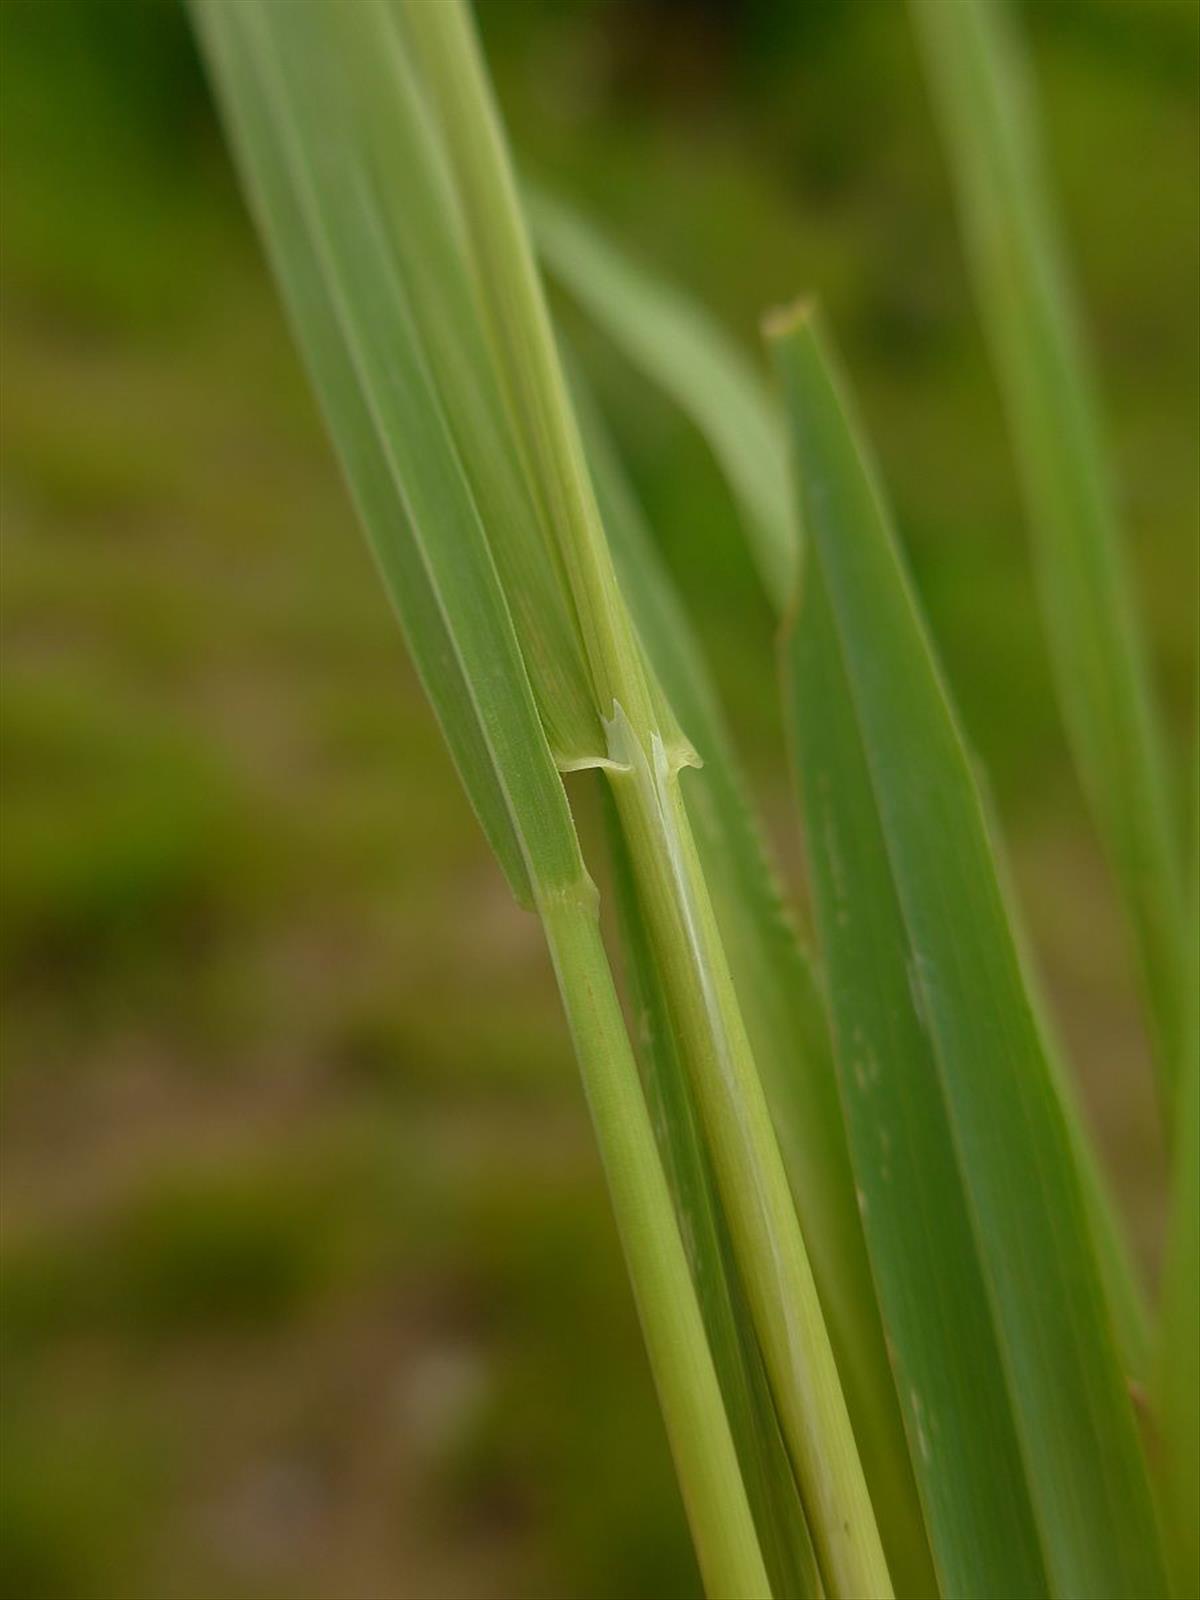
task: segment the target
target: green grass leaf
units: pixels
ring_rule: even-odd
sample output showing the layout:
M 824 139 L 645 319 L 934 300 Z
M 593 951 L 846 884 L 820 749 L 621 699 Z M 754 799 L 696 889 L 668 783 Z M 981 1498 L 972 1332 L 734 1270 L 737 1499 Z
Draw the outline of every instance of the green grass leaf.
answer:
M 853 701 L 820 565 L 815 559 L 806 570 L 801 604 L 784 649 L 789 714 L 818 922 L 828 969 L 842 1090 L 866 1230 L 891 1340 L 896 1377 L 944 1594 L 957 1596 L 1043 1594 L 1048 1587 L 1008 1399 L 1007 1386 L 935 1064 L 914 993 L 913 958 L 897 897 Z
M 531 229 L 544 265 L 598 321 L 638 368 L 668 394 L 696 422 L 725 473 L 742 510 L 752 552 L 766 591 L 782 610 L 792 592 L 796 563 L 795 533 L 791 515 L 785 437 L 776 414 L 750 361 L 715 323 L 686 298 L 634 264 L 566 204 L 528 185 L 524 196 Z
M 271 6 L 212 5 L 195 9 L 247 185 L 363 523 L 470 798 L 520 900 L 574 886 L 585 876 L 574 829 L 542 728 L 480 517 L 429 373 L 425 355 L 334 87 L 320 67 L 318 13 L 296 8 L 296 25 L 273 35 Z M 322 125 L 304 109 L 308 103 L 324 113 Z
M 501 392 L 470 270 L 465 221 L 432 115 L 386 0 L 362 0 L 353 7 L 327 6 L 325 20 L 330 47 L 341 46 L 355 89 L 347 108 L 392 255 L 421 332 L 430 378 L 437 390 L 477 502 L 486 507 L 485 528 L 550 745 L 560 769 L 575 769 L 603 759 L 605 742 L 552 529 L 544 524 L 522 471 L 514 431 Z
M 704 1327 L 602 943 L 596 904 L 481 516 L 489 503 L 471 484 L 430 372 L 430 356 L 388 236 L 345 76 L 350 64 L 329 29 L 347 14 L 332 6 L 201 0 L 192 8 L 252 202 L 368 534 L 469 793 L 517 893 L 541 914 L 578 1055 L 704 1578 L 713 1594 L 767 1596 L 769 1588 Z
M 846 798 L 833 789 L 808 841 L 820 853 L 822 820 L 868 782 L 884 853 L 873 852 L 895 888 L 886 936 L 903 935 L 907 966 L 903 988 L 875 1021 L 891 1025 L 905 997 L 911 1012 L 894 1056 L 855 1052 L 855 993 L 865 1027 L 878 1000 L 872 976 L 842 963 L 839 1042 L 853 1052 L 843 1070 L 888 1074 L 924 1041 L 944 1106 L 950 1146 L 932 1172 L 911 1163 L 912 1192 L 900 1192 L 901 1166 L 888 1167 L 893 1206 L 921 1208 L 947 1229 L 947 1208 L 962 1202 L 976 1254 L 1051 1592 L 1064 1595 L 1161 1595 L 1164 1581 L 1144 1461 L 1112 1334 L 1066 1117 L 1026 988 L 971 768 L 840 380 L 834 375 L 812 314 L 794 311 L 774 321 L 772 342 L 788 405 L 808 557 L 822 582 L 862 757 Z M 962 1461 L 934 1458 L 938 1434 L 928 1434 L 927 1505 L 935 1472 L 962 1481 Z M 947 1366 L 954 1362 L 946 1332 L 937 1326 L 913 1337 L 901 1361 L 930 1360 L 916 1338 L 938 1340 Z M 887 1302 L 887 1261 L 876 1260 L 889 1335 L 899 1344 L 906 1323 Z M 826 863 L 835 936 L 837 931 L 839 855 L 832 850 Z M 1015 1544 L 1024 1525 L 1005 1496 L 995 1507 Z M 927 1394 L 910 1399 L 910 1427 L 926 1416 Z M 827 715 L 801 684 L 797 707 Z M 886 1150 L 877 1148 L 872 1184 L 882 1186 Z M 842 904 L 852 921 L 869 913 L 856 901 Z M 901 1133 L 881 1119 L 877 1135 Z M 991 1433 L 974 1446 L 995 1449 Z M 957 1170 L 958 1194 L 946 1181 Z
M 1077 765 L 1133 929 L 1168 1121 L 1189 985 L 1180 862 L 1165 774 L 1166 766 L 1123 554 L 1093 388 L 1073 315 L 1058 238 L 1043 190 L 1028 97 L 1014 46 L 996 0 L 912 0 L 912 14 L 942 124 L 979 301 L 1008 416 L 1034 539 L 1034 552 L 1058 693 Z
M 1160 1485 L 1175 1594 L 1181 1598 L 1200 1593 L 1200 1404 L 1200 984 L 1192 985 L 1181 1054 L 1168 1247 L 1164 1274 L 1156 1396 L 1162 1439 Z M 1193 751 L 1194 822 L 1191 895 L 1191 971 L 1200 973 L 1200 750 Z

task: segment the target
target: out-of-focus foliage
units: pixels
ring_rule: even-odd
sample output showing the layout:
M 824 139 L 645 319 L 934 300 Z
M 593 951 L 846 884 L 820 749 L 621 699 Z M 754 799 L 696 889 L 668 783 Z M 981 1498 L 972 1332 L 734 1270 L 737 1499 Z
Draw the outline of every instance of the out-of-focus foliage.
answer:
M 536 927 L 511 906 L 456 783 L 364 554 L 228 173 L 182 16 L 166 3 L 0 5 L 2 284 L 4 1191 L 1 1270 L 3 1588 L 15 1595 L 687 1593 L 695 1574 L 606 1204 Z M 1157 1259 L 1161 1199 L 1149 1177 L 1157 1138 L 1146 1080 L 1116 1071 L 1138 1037 L 1129 958 L 1069 771 L 1040 639 L 1012 464 L 960 257 L 950 199 L 903 9 L 840 0 L 795 7 L 500 0 L 481 19 L 503 106 L 526 162 L 752 338 L 763 304 L 816 289 L 842 331 L 921 593 L 973 742 L 991 772 L 1049 984 L 1146 1263 Z M 1195 621 L 1197 372 L 1196 9 L 1185 0 L 1027 7 L 1046 134 L 1103 378 L 1137 579 L 1170 715 L 1186 719 Z M 748 762 L 773 817 L 787 817 L 777 728 L 753 686 L 766 669 L 764 610 L 719 476 L 685 423 L 583 337 L 644 500 L 700 622 Z

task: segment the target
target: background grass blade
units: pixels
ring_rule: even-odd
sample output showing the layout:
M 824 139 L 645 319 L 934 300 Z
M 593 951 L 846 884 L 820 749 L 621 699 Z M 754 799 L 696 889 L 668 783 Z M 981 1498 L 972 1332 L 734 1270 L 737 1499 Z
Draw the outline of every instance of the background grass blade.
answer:
M 792 591 L 796 559 L 795 530 L 791 519 L 785 438 L 775 411 L 765 400 L 759 379 L 742 352 L 690 301 L 634 265 L 567 205 L 532 186 L 525 187 L 525 204 L 536 245 L 547 267 L 625 350 L 627 357 L 695 419 L 725 473 L 742 510 L 751 547 L 764 587 L 781 608 Z
M 833 374 L 811 312 L 796 311 L 775 320 L 772 340 L 788 407 L 808 554 L 824 582 L 908 947 L 910 996 L 935 1064 L 1008 1389 L 1013 1418 L 1052 1592 L 1065 1595 L 1156 1595 L 1164 1586 L 1153 1507 L 1129 1397 L 1114 1347 L 1066 1120 L 1025 988 L 970 766 L 840 382 Z
M 648 1105 L 673 1195 L 767 1570 L 776 1599 L 818 1600 L 824 1593 L 803 1506 L 780 1429 L 750 1310 L 742 1288 L 686 1072 L 675 1043 L 666 996 L 649 939 L 631 862 L 610 792 L 604 783 L 600 788 L 627 979 Z
M 1157 1398 L 1162 1437 L 1161 1485 L 1175 1594 L 1181 1598 L 1200 1592 L 1200 1446 L 1200 984 L 1192 985 L 1184 1035 L 1178 1087 L 1179 1096 L 1172 1178 L 1172 1204 L 1162 1302 Z M 1200 747 L 1193 749 L 1194 819 L 1191 896 L 1191 972 L 1200 972 Z
M 584 869 L 559 776 L 554 767 L 475 501 L 428 374 L 426 358 L 348 127 L 326 33 L 330 8 L 233 3 L 196 5 L 196 24 L 222 98 L 234 146 L 292 316 L 372 539 L 405 619 L 415 612 L 410 641 L 431 683 L 448 674 L 460 691 L 439 705 L 452 746 L 476 764 L 459 761 L 476 805 L 521 868 L 510 873 L 541 913 L 584 1079 L 702 1570 L 711 1593 L 766 1597 L 769 1588 L 699 1308 L 600 936 L 595 892 Z M 427 627 L 424 605 L 441 625 Z
M 823 995 L 786 909 L 706 664 L 600 415 L 576 368 L 572 385 L 600 507 L 624 593 L 653 667 L 704 765 L 687 773 L 681 785 L 714 901 L 806 1239 L 893 1579 L 899 1593 L 908 1596 L 933 1594 L 936 1586 L 860 1224 L 841 1111 Z
M 1034 537 L 1034 549 L 1058 693 L 1079 771 L 1131 920 L 1168 1117 L 1188 984 L 1180 865 L 1161 749 L 1120 541 L 1092 386 L 1070 307 L 1058 238 L 1044 194 L 1020 65 L 995 0 L 912 0 L 912 13 L 943 128 L 980 305 L 1007 411 Z

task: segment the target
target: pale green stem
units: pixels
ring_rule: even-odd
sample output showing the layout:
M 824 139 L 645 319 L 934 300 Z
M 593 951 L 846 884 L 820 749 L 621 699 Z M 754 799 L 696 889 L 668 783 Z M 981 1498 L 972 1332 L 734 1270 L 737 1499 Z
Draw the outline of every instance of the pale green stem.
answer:
M 680 794 L 661 741 L 652 734 L 650 759 L 619 709 L 609 734 L 613 766 L 608 773 L 662 975 L 674 1027 L 687 1062 L 779 1414 L 828 1593 L 843 1600 L 891 1596 L 890 1580 L 800 1227 Z
M 599 929 L 594 892 L 588 884 L 579 894 L 543 901 L 540 910 L 581 1071 L 705 1587 L 712 1600 L 769 1600 L 770 1590 L 688 1264 Z

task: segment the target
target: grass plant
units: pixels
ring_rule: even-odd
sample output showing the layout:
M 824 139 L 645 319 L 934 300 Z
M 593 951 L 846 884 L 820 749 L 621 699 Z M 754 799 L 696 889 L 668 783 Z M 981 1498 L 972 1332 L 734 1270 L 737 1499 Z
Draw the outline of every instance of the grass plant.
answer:
M 718 1596 L 1159 1596 L 1194 1575 L 1195 1532 L 1183 1508 L 1196 1483 L 1195 1024 L 1184 1003 L 1187 954 L 1162 767 L 1083 380 L 1071 344 L 1009 61 L 981 0 L 916 6 L 947 124 L 1046 573 L 1047 616 L 1076 752 L 1136 928 L 1175 1135 L 1177 1212 L 1152 1395 L 1165 1447 L 1148 1453 L 1128 1380 L 1144 1374 L 1144 1318 L 1098 1171 L 1038 1004 L 977 783 L 849 395 L 817 313 L 799 306 L 766 323 L 783 401 L 698 311 L 630 266 L 555 200 L 519 189 L 470 16 L 462 0 L 192 0 L 192 11 L 246 189 L 369 540 L 472 805 L 518 901 L 540 918 L 574 1042 L 704 1582 Z M 551 272 L 700 426 L 743 509 L 750 552 L 780 624 L 780 673 L 812 889 L 815 949 L 806 949 L 763 841 L 703 659 L 583 378 L 564 363 L 534 247 Z M 608 873 L 586 863 L 563 774 L 591 770 L 603 791 Z M 596 880 L 612 884 L 617 934 L 604 938 Z

